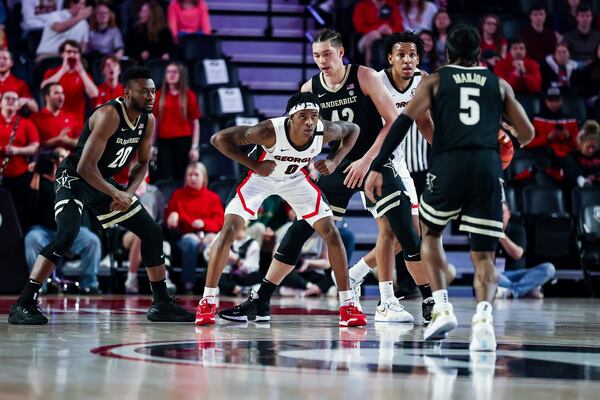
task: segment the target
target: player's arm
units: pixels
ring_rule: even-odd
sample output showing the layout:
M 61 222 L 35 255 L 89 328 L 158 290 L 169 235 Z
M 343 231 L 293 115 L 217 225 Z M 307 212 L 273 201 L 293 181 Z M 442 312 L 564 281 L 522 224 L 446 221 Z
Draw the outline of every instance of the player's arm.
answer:
M 358 71 L 358 77 L 360 85 L 364 93 L 371 98 L 380 115 L 386 121 L 373 144 L 361 159 L 354 162 L 344 171 L 347 175 L 344 182 L 345 185 L 351 188 L 362 185 L 363 180 L 366 175 L 371 164 L 377 155 L 394 119 L 400 114 L 394 103 L 390 94 L 377 74 L 373 69 L 365 67 L 360 67 Z
M 507 82 L 499 78 L 501 95 L 503 96 L 504 108 L 504 112 L 510 123 L 514 128 L 511 132 L 517 139 L 522 147 L 523 147 L 530 143 L 536 134 L 533 126 L 529 120 L 525 111 L 521 105 L 516 99 L 512 87 Z
M 394 120 L 384 140 L 379 153 L 370 168 L 375 171 L 380 171 L 386 161 L 402 141 L 409 130 L 415 119 L 423 115 L 430 107 L 433 88 L 439 80 L 439 76 L 435 73 L 424 78 L 418 86 L 414 97 L 409 103 L 402 114 Z
M 434 125 L 429 108 L 428 110 L 415 120 L 418 129 L 421 134 L 429 144 L 432 144 L 434 131 Z M 424 71 L 421 71 L 422 79 L 428 76 L 428 73 Z
M 126 192 L 133 195 L 141 183 L 145 178 L 149 168 L 149 164 L 152 156 L 152 148 L 155 120 L 153 115 L 149 114 L 146 128 L 144 136 L 141 141 L 138 148 L 137 160 L 130 170 L 130 175 Z
M 98 169 L 97 164 L 101 157 L 109 139 L 119 126 L 119 117 L 115 107 L 102 107 L 96 111 L 95 115 L 89 120 L 91 131 L 90 135 L 84 146 L 81 158 L 77 167 L 77 173 L 90 185 L 109 196 L 114 200 L 111 210 L 115 209 L 122 211 L 126 210 L 129 206 L 131 202 L 131 195 L 121 191 L 106 181 Z
M 321 160 L 315 163 L 315 167 L 321 174 L 326 175 L 333 173 L 355 144 L 360 132 L 360 129 L 358 125 L 353 123 L 342 121 L 338 121 L 334 122 L 323 120 L 324 129 L 323 140 L 325 144 L 334 141 L 340 141 L 340 145 L 333 157 L 330 159 Z
M 216 133 L 211 137 L 210 141 L 213 146 L 223 154 L 252 170 L 262 176 L 266 176 L 270 175 L 276 165 L 273 161 L 259 161 L 251 158 L 239 149 L 240 146 L 248 145 L 252 144 L 259 145 L 269 148 L 275 144 L 275 131 L 271 120 L 265 120 L 254 126 L 239 126 L 227 128 Z
M 303 92 L 312 92 L 312 80 L 307 80 L 302 86 L 300 91 Z

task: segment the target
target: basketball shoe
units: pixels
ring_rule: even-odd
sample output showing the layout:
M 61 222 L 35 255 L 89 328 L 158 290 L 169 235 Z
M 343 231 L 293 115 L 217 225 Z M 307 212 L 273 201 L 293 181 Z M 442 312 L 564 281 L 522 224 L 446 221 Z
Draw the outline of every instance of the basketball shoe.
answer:
M 477 312 L 473 317 L 472 322 L 472 331 L 471 340 L 469 348 L 470 351 L 487 351 L 494 352 L 497 346 L 493 324 L 493 317 L 491 315 L 485 315 Z
M 390 322 L 413 323 L 415 318 L 408 312 L 404 308 L 396 297 L 391 297 L 378 305 L 376 309 L 375 316 L 375 322 Z
M 367 318 L 351 299 L 350 301 L 345 302 L 340 306 L 339 313 L 339 326 L 346 327 L 352 327 L 365 326 L 367 323 Z
M 153 302 L 146 315 L 148 320 L 155 322 L 190 322 L 194 321 L 194 317 L 193 313 L 189 312 L 177 304 L 174 297 L 169 297 L 164 300 L 159 302 Z
M 428 325 L 431 321 L 433 309 L 435 303 L 433 298 L 431 297 L 427 297 L 429 298 L 423 300 L 422 305 L 422 313 L 423 323 L 424 325 Z
M 43 325 L 48 323 L 48 319 L 42 312 L 38 302 L 36 302 L 26 306 L 18 304 L 14 304 L 10 306 L 9 312 L 8 323 L 15 325 Z
M 254 296 L 257 295 L 252 291 L 248 299 L 240 304 L 231 308 L 219 312 L 219 317 L 229 321 L 242 322 L 252 321 L 259 322 L 266 322 L 270 321 L 270 310 L 269 303 L 262 301 Z
M 444 339 L 449 332 L 457 327 L 457 320 L 450 302 L 442 305 L 435 304 L 433 308 L 432 316 L 430 324 L 427 327 L 424 332 L 424 340 L 437 340 Z
M 214 303 L 210 303 L 207 298 L 202 298 L 198 305 L 196 310 L 195 325 L 206 325 L 215 324 L 216 304 Z

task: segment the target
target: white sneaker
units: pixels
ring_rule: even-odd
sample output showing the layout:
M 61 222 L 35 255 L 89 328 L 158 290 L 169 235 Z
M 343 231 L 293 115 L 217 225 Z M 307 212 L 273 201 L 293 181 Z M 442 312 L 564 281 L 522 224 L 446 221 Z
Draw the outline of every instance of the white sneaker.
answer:
M 388 299 L 377 306 L 375 316 L 375 322 L 389 322 L 414 323 L 414 317 L 410 313 L 406 311 L 397 298 L 393 297 L 393 298 Z
M 360 311 L 362 311 L 362 308 L 360 304 L 361 289 L 361 285 L 363 281 L 362 278 L 360 281 L 356 281 L 351 278 L 349 278 L 350 289 L 351 291 L 352 300 Z
M 487 316 L 478 314 L 474 314 L 472 321 L 472 329 L 471 342 L 469 348 L 470 351 L 487 351 L 494 352 L 497 346 L 493 324 L 493 318 L 491 315 Z
M 131 279 L 128 278 L 125 283 L 125 293 L 128 294 L 138 294 L 139 290 L 138 286 L 137 275 L 135 278 Z
M 169 295 L 173 296 L 177 292 L 177 288 L 175 284 L 170 280 L 168 276 L 167 276 L 165 280 L 167 288 Z
M 437 340 L 444 339 L 449 332 L 457 327 L 457 320 L 451 304 L 449 303 L 440 306 L 436 304 L 433 309 L 431 322 L 424 331 L 424 340 Z
M 512 295 L 511 291 L 507 288 L 501 287 L 499 285 L 495 294 L 495 299 L 508 299 L 513 296 Z

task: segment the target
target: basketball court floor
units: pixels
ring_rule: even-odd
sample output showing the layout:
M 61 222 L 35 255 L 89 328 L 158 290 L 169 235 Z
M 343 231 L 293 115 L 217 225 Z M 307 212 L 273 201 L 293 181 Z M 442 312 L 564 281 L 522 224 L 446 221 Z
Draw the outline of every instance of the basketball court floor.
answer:
M 156 324 L 146 320 L 145 313 L 150 303 L 149 296 L 104 296 L 100 297 L 46 296 L 41 303 L 51 318 L 47 326 L 12 326 L 7 323 L 8 308 L 15 297 L 0 297 L 0 399 L 182 399 L 186 398 L 247 399 L 259 398 L 302 399 L 340 398 L 347 399 L 556 399 L 600 399 L 600 301 L 588 299 L 501 300 L 495 302 L 495 325 L 499 344 L 496 354 L 468 354 L 470 319 L 475 305 L 472 299 L 453 299 L 460 326 L 443 342 L 423 343 L 419 301 L 403 301 L 409 311 L 419 317 L 416 324 L 377 324 L 372 321 L 376 300 L 364 300 L 363 307 L 370 317 L 367 328 L 337 328 L 337 301 L 333 299 L 277 299 L 272 302 L 272 321 L 267 324 L 237 324 L 219 320 L 216 326 L 196 327 L 192 324 Z M 183 297 L 181 301 L 190 311 L 195 308 L 198 297 Z M 240 299 L 221 299 L 220 308 L 228 307 Z

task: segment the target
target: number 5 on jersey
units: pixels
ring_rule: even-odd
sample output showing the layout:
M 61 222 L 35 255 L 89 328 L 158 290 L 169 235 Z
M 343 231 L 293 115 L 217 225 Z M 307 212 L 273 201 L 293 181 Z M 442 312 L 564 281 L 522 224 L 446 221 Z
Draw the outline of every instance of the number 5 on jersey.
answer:
M 466 125 L 471 126 L 477 124 L 480 120 L 480 108 L 479 104 L 473 97 L 480 97 L 480 88 L 460 87 L 460 109 L 465 112 L 459 113 L 459 117 L 461 122 Z

